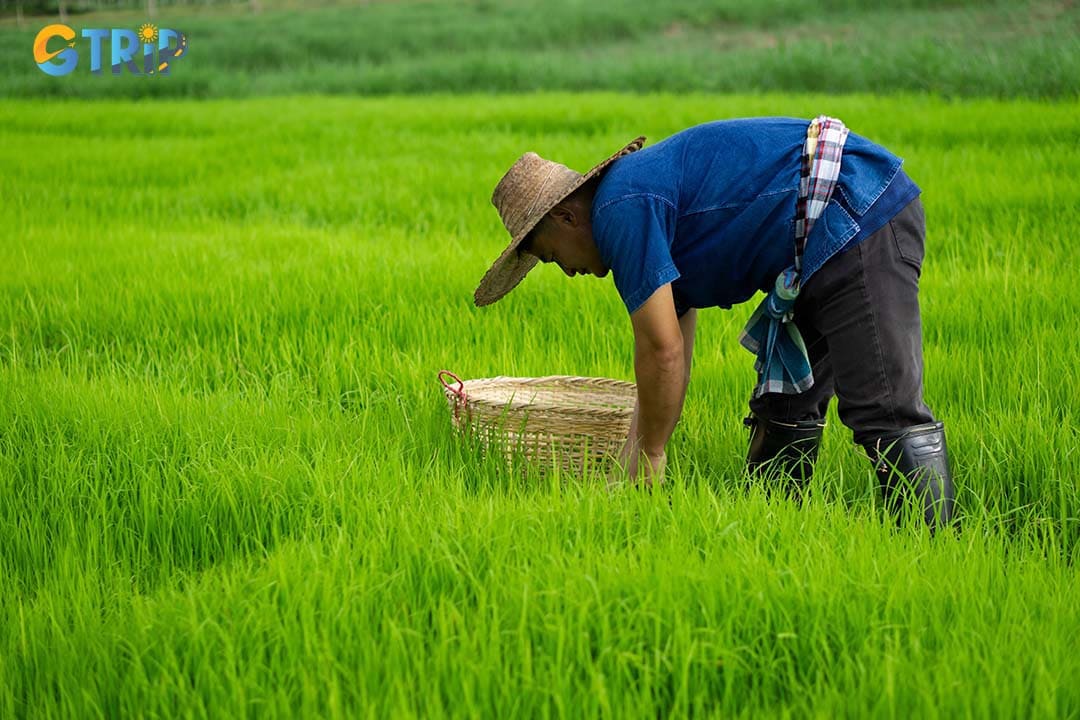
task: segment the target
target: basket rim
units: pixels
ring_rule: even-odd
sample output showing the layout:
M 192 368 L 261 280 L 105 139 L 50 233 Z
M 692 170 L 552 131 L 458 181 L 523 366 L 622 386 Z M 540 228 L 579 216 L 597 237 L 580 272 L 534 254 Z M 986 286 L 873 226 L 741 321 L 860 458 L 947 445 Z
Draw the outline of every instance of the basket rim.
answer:
M 494 401 L 479 397 L 472 397 L 467 394 L 470 386 L 482 385 L 486 387 L 503 385 L 527 390 L 531 387 L 549 384 L 604 387 L 609 389 L 636 392 L 636 383 L 610 378 L 569 375 L 552 375 L 536 377 L 499 376 L 488 378 L 478 378 L 461 381 L 461 387 L 457 390 L 444 386 L 443 391 L 448 400 L 455 403 L 462 402 L 468 406 L 502 411 L 511 410 L 522 410 L 530 407 L 531 402 L 521 401 Z M 600 418 L 624 417 L 633 413 L 633 406 L 621 408 L 616 407 L 596 408 L 569 404 L 562 407 L 541 408 L 536 411 L 547 414 L 563 412 Z
M 531 385 L 540 384 L 545 382 L 558 381 L 570 382 L 578 384 L 596 384 L 637 387 L 634 382 L 612 378 L 593 376 L 565 375 L 551 375 L 538 377 L 510 376 L 499 375 L 494 377 L 463 380 L 464 384 L 486 382 L 492 382 L 507 383 L 512 382 L 525 385 Z

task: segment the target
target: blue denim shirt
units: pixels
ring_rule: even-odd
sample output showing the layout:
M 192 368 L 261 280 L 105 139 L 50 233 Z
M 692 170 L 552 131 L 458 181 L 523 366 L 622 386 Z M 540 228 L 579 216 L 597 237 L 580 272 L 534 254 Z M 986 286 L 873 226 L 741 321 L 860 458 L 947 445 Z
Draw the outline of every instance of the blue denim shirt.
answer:
M 678 315 L 690 308 L 730 307 L 772 287 L 777 275 L 793 263 L 795 206 L 798 193 L 801 154 L 809 120 L 790 118 L 751 118 L 704 123 L 687 129 L 617 160 L 604 174 L 597 189 L 591 212 L 593 236 L 628 311 L 632 313 L 660 287 L 671 281 Z M 850 247 L 884 225 L 921 191 L 901 170 L 902 160 L 882 147 L 851 132 L 846 140 L 836 192 L 808 237 L 803 258 L 803 283 L 833 255 Z

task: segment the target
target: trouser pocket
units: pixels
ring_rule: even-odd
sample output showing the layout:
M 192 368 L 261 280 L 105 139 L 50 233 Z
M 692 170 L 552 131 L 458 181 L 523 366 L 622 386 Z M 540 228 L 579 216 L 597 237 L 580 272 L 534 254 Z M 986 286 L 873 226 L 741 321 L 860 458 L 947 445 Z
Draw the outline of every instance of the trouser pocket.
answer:
M 901 259 L 920 272 L 925 253 L 925 219 L 924 212 L 920 199 L 916 197 L 888 223 L 896 250 Z

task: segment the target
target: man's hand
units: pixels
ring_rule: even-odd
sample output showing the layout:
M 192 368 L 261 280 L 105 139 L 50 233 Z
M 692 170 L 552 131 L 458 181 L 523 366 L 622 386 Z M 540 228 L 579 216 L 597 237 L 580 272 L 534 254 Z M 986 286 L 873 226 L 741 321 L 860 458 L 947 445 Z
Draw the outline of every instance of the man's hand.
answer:
M 611 469 L 608 479 L 609 488 L 621 485 L 625 478 L 632 481 L 639 480 L 649 487 L 663 483 L 666 466 L 666 454 L 662 453 L 658 456 L 651 456 L 643 451 L 632 442 L 632 438 L 628 438 L 627 442 L 620 453 L 617 465 Z
M 666 466 L 666 454 L 662 452 L 657 456 L 651 456 L 642 450 L 636 431 L 638 424 L 639 406 L 636 402 L 628 437 L 617 458 L 617 465 L 613 467 L 609 475 L 608 482 L 608 487 L 615 487 L 627 479 L 634 481 L 640 478 L 648 486 L 662 483 Z

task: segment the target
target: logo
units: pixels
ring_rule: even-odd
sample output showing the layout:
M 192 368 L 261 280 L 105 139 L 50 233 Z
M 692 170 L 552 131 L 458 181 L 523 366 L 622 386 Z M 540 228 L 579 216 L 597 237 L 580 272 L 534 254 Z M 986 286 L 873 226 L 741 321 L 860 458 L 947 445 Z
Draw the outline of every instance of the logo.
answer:
M 84 28 L 80 37 L 89 41 L 90 73 L 101 76 L 103 70 L 103 54 L 107 45 L 112 75 L 122 75 L 125 69 L 133 75 L 169 75 L 171 67 L 187 52 L 187 36 L 182 32 L 145 23 L 135 31 L 125 28 Z M 76 31 L 66 24 L 50 24 L 42 29 L 35 38 L 33 48 L 35 62 L 42 71 L 51 76 L 63 76 L 72 73 L 78 65 L 80 57 L 76 47 Z M 50 45 L 57 49 L 49 50 Z

